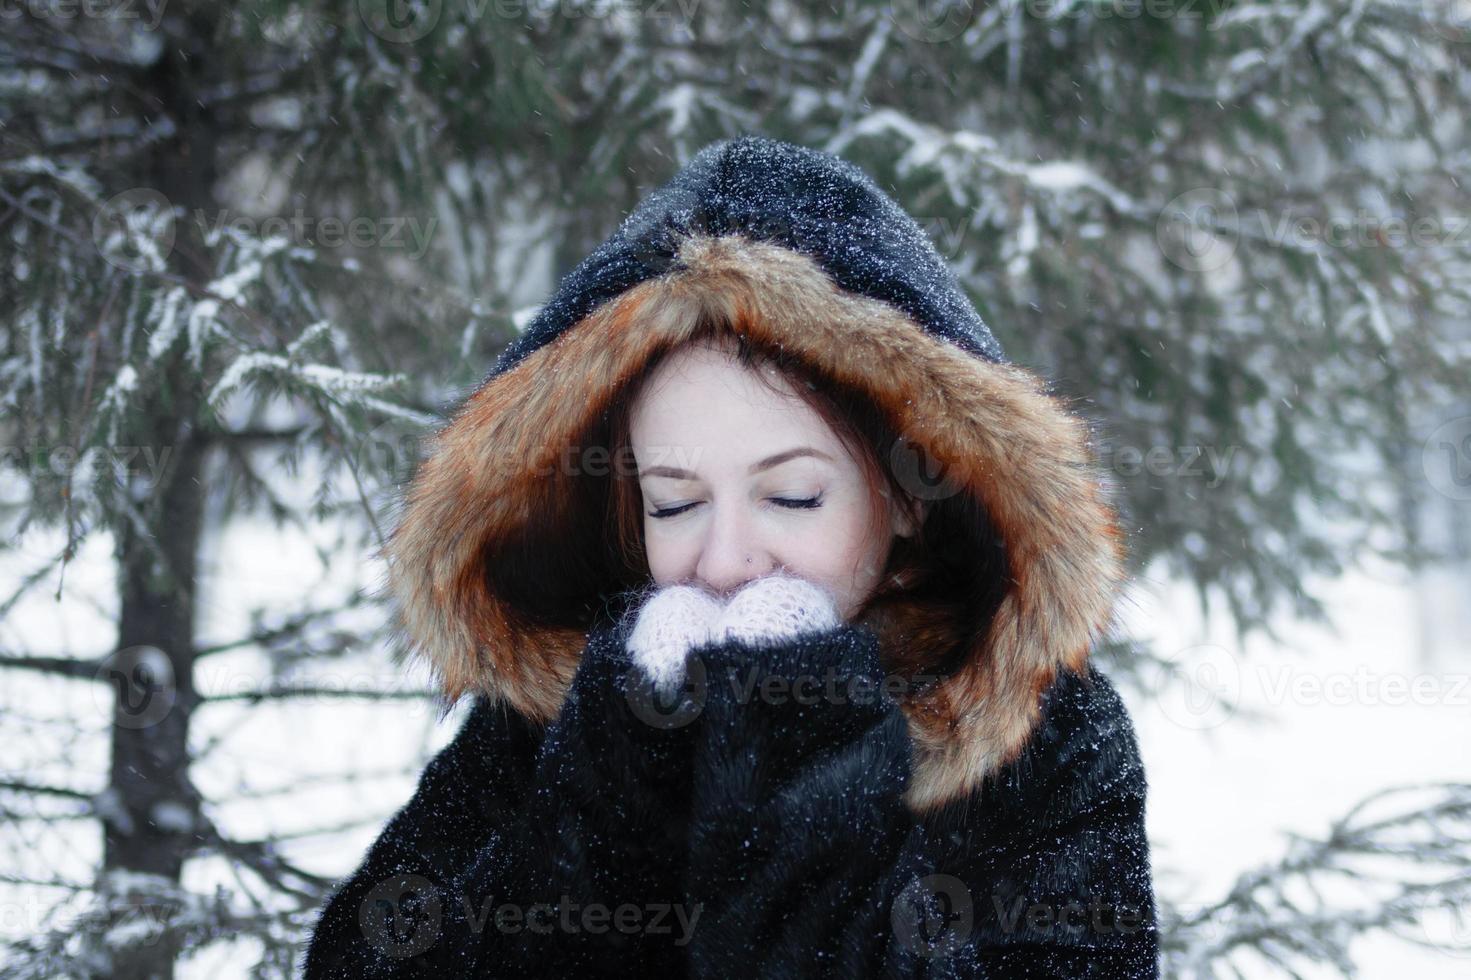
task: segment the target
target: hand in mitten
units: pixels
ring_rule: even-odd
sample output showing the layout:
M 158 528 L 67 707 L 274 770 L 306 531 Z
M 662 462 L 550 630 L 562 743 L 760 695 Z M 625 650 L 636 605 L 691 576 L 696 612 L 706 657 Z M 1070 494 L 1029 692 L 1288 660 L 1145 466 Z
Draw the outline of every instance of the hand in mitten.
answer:
M 629 635 L 628 646 L 632 660 L 654 683 L 659 690 L 667 692 L 682 684 L 688 651 L 694 646 L 709 640 L 714 626 L 724 608 L 714 595 L 691 586 L 675 585 L 661 589 L 645 602 Z
M 841 620 L 832 595 L 824 588 L 808 580 L 785 573 L 775 573 L 755 580 L 743 587 L 728 603 L 713 630 L 715 638 L 754 641 L 770 638 L 784 640 L 804 633 L 824 631 L 838 625 Z
M 830 592 L 807 580 L 785 573 L 774 573 L 749 582 L 724 606 L 713 594 L 691 586 L 677 585 L 660 589 L 642 606 L 627 643 L 632 658 L 661 691 L 670 691 L 683 681 L 688 652 L 696 646 L 726 640 L 786 639 L 800 634 L 830 629 L 841 621 Z

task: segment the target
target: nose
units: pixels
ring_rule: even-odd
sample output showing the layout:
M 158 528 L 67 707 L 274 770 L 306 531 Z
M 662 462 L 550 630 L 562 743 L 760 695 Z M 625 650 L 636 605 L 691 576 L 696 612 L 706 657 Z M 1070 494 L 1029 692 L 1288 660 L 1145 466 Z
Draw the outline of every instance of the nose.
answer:
M 726 507 L 723 512 L 716 508 L 695 571 L 696 578 L 706 587 L 726 599 L 748 582 L 770 573 L 774 568 L 774 560 L 738 507 Z

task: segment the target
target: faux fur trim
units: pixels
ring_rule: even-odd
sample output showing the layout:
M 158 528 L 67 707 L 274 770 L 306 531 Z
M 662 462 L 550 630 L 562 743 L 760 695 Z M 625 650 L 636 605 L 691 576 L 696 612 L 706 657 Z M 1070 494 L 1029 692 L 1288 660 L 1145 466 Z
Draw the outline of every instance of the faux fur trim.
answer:
M 552 341 L 479 388 L 442 432 L 412 485 L 389 547 L 390 582 L 409 641 L 432 667 L 450 700 L 479 689 L 541 723 L 556 716 L 587 639 L 577 628 L 531 628 L 505 598 L 491 593 L 484 571 L 485 557 L 515 545 L 531 528 L 556 528 L 559 493 L 549 483 L 547 461 L 586 431 L 655 352 L 688 340 L 690 302 L 722 311 L 758 342 L 781 345 L 839 382 L 859 387 L 887 412 L 892 426 L 947 466 L 947 474 L 983 503 L 1004 543 L 1013 580 L 989 624 L 976 623 L 963 664 L 922 699 L 904 702 L 916 756 L 908 803 L 917 813 L 961 798 L 1023 750 L 1039 719 L 1041 697 L 1063 668 L 1082 674 L 1094 642 L 1110 627 L 1114 603 L 1125 576 L 1123 539 L 1090 454 L 1088 426 L 1025 369 L 971 355 L 927 332 L 892 305 L 838 288 L 814 260 L 793 250 L 735 235 L 685 238 L 673 267 L 605 302 Z

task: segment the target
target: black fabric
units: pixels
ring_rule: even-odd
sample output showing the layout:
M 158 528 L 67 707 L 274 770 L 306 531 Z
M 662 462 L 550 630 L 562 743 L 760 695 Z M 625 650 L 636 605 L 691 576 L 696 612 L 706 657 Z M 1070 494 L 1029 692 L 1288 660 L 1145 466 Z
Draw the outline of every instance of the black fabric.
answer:
M 500 357 L 488 376 L 494 378 L 561 334 L 603 302 L 669 269 L 682 239 L 696 233 L 716 235 L 738 232 L 809 255 L 844 289 L 890 303 L 934 335 L 989 361 L 1004 361 L 1002 349 L 924 230 L 861 169 L 837 155 L 760 136 L 744 136 L 711 143 L 695 154 L 668 182 L 645 196 L 614 233 L 560 281 L 554 293 Z
M 426 768 L 418 790 L 325 907 L 307 949 L 305 978 L 583 976 L 968 977 L 1157 978 L 1154 898 L 1144 819 L 1146 784 L 1133 727 L 1111 683 L 1093 667 L 1085 678 L 1065 673 L 1045 696 L 1043 720 L 1024 755 L 983 783 L 970 798 L 918 819 L 901 799 L 909 778 L 909 745 L 904 714 L 885 690 L 874 634 L 852 624 L 782 642 L 730 642 L 695 650 L 681 701 L 655 700 L 627 658 L 625 621 L 595 628 L 562 712 L 541 737 L 512 714 L 478 699 L 459 734 Z

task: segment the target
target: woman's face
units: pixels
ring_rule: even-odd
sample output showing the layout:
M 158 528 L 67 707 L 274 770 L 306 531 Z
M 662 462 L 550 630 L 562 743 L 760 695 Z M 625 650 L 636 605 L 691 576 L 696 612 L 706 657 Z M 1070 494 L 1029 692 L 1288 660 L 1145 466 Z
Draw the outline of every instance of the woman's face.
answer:
M 789 381 L 773 368 L 766 368 L 785 394 L 774 392 L 730 354 L 705 345 L 685 345 L 661 364 L 630 408 L 630 436 L 642 495 L 645 550 L 653 579 L 660 586 L 678 583 L 700 584 L 726 598 L 747 582 L 779 569 L 828 587 L 847 621 L 877 585 L 894 535 L 914 533 L 910 517 L 891 499 L 881 526 L 872 527 L 869 488 L 862 469 L 824 419 L 794 393 Z

